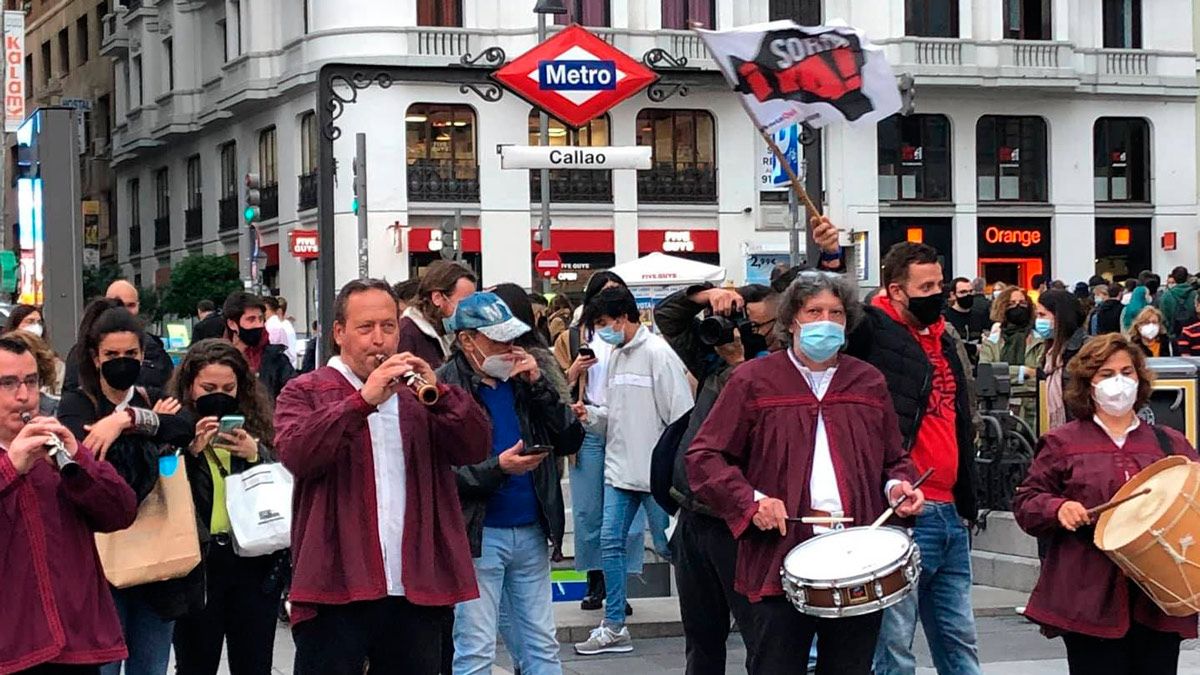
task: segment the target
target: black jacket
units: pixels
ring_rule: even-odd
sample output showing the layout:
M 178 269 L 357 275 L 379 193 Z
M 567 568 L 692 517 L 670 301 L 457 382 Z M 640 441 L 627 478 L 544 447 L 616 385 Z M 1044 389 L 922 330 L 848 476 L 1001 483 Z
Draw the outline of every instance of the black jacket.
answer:
M 226 324 L 222 315 L 218 310 L 214 312 L 194 325 L 192 331 L 192 342 L 194 343 L 204 339 L 215 338 L 223 338 L 226 331 Z
M 316 334 L 307 341 L 307 345 L 304 354 L 300 370 L 300 374 L 311 372 L 316 369 L 317 365 L 316 357 L 321 338 L 320 334 Z
M 1122 332 L 1121 325 L 1121 316 L 1124 306 L 1119 299 L 1110 298 L 1102 303 L 1093 310 L 1088 322 L 1088 333 L 1093 336 Z
M 296 372 L 290 360 L 286 354 L 286 346 L 277 344 L 271 344 L 266 346 L 260 362 L 258 374 L 258 379 L 265 387 L 273 404 L 286 383 L 296 376 Z
M 576 454 L 584 439 L 583 427 L 567 404 L 561 401 L 558 394 L 544 375 L 531 385 L 521 378 L 512 380 L 522 439 L 527 447 L 539 444 L 554 446 L 554 456 L 544 459 L 532 473 L 534 489 L 541 509 L 540 522 L 553 546 L 553 560 L 562 560 L 562 544 L 565 528 L 565 513 L 557 457 Z M 482 537 L 487 504 L 493 493 L 504 485 L 507 475 L 500 469 L 498 456 L 493 454 L 481 463 L 454 468 L 473 558 L 482 556 Z M 461 351 L 455 351 L 450 358 L 437 372 L 439 382 L 460 387 L 472 393 L 480 407 L 488 412 L 478 396 L 479 387 L 486 386 L 469 364 Z
M 877 307 L 865 305 L 863 319 L 847 337 L 846 353 L 866 361 L 881 371 L 885 378 L 899 422 L 905 449 L 911 451 L 932 390 L 933 367 L 920 345 L 907 328 L 894 321 Z M 977 502 L 975 492 L 975 433 L 965 372 L 952 335 L 944 334 L 942 338 L 942 353 L 950 364 L 956 384 L 955 410 L 959 460 L 954 492 L 957 511 L 965 520 L 974 521 L 977 516 Z
M 164 390 L 173 373 L 174 363 L 164 347 L 159 337 L 145 332 L 142 345 L 143 353 L 142 367 L 136 384 L 151 390 Z M 79 365 L 77 347 L 73 346 L 69 352 L 65 361 L 64 379 L 62 389 L 64 393 L 78 389 L 79 385 Z

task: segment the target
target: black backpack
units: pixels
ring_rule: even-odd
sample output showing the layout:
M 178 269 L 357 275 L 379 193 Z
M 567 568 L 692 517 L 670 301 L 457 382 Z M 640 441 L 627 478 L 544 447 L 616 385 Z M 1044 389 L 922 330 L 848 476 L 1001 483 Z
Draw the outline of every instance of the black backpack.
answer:
M 682 446 L 682 441 L 690 425 L 693 411 L 688 411 L 664 430 L 652 453 L 650 482 L 652 498 L 670 515 L 674 515 L 678 510 L 680 505 L 671 494 L 674 478 L 677 460 L 688 448 Z
M 1172 318 L 1172 338 L 1179 338 L 1184 328 L 1196 322 L 1198 317 L 1195 310 L 1196 290 L 1191 290 L 1181 299 L 1177 299 Z

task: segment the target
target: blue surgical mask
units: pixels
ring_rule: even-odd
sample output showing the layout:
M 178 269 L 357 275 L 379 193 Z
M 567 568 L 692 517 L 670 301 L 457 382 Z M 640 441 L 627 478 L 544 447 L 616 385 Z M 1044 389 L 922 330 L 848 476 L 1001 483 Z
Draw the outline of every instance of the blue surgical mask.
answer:
M 1052 336 L 1053 328 L 1053 323 L 1052 319 L 1046 318 L 1036 318 L 1033 331 L 1039 338 L 1046 339 L 1050 338 Z
M 799 325 L 793 336 L 794 347 L 798 353 L 802 354 L 817 363 L 823 363 L 834 357 L 843 345 L 845 340 L 844 327 L 837 323 L 829 321 L 817 321 Z
M 619 330 L 612 326 L 606 326 L 597 330 L 596 333 L 600 338 L 604 342 L 615 347 L 620 347 L 625 341 L 624 332 Z

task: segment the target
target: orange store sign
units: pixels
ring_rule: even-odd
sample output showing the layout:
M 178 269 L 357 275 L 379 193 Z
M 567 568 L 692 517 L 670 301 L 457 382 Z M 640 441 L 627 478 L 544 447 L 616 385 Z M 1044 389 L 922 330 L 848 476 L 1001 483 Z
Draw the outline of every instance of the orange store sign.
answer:
M 1018 245 L 1025 248 L 1036 246 L 1042 244 L 1042 232 L 1035 230 L 1031 230 L 1004 228 L 996 226 L 988 226 L 984 232 L 984 239 L 989 244 L 1003 244 Z

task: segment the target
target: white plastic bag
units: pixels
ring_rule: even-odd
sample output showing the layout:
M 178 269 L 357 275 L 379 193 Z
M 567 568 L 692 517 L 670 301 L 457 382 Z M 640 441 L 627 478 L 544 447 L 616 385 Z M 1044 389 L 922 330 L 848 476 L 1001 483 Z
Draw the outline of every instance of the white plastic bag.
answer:
M 273 463 L 258 466 L 226 478 L 226 504 L 232 531 L 234 552 L 243 557 L 255 557 L 270 554 L 290 546 L 292 511 L 293 478 L 281 464 Z

